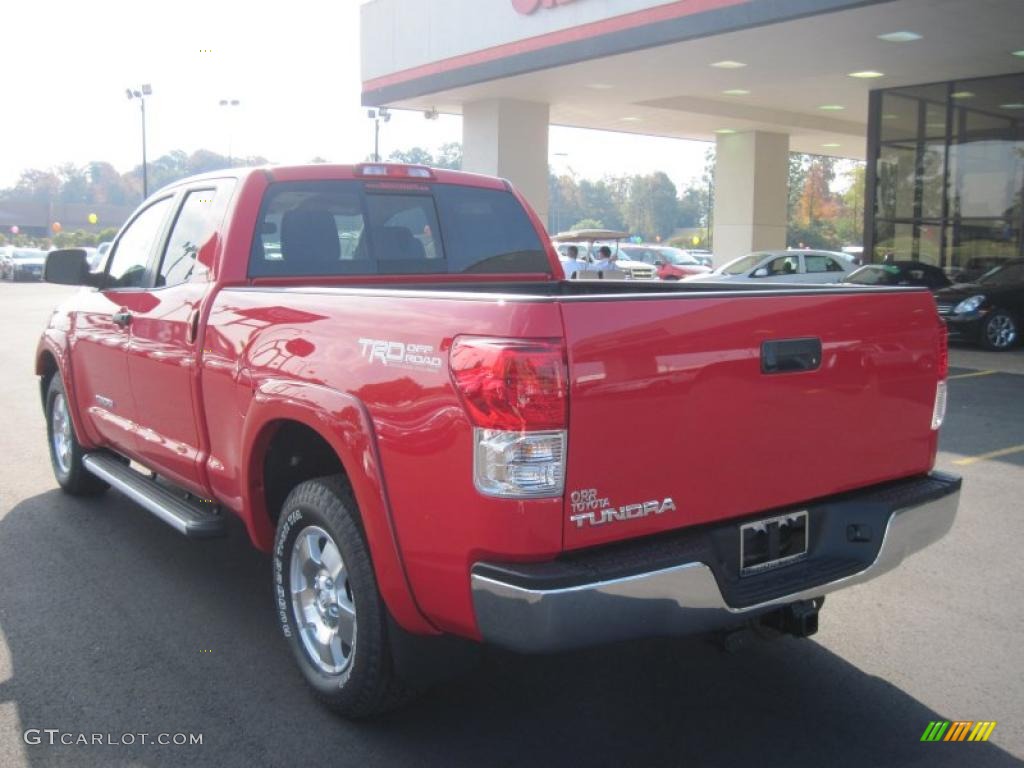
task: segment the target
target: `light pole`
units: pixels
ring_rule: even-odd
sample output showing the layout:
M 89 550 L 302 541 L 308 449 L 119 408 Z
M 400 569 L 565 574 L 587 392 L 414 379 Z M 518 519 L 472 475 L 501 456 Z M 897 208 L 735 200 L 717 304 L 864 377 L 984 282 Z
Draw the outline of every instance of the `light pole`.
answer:
M 229 112 L 228 117 L 228 153 L 227 157 L 229 166 L 233 165 L 232 154 L 233 121 L 232 117 L 232 113 Z M 236 99 L 229 100 L 225 99 L 221 99 L 219 102 L 219 107 L 237 107 L 240 105 L 240 101 Z
M 375 110 L 373 109 L 368 110 L 367 115 L 369 118 L 374 120 L 374 162 L 380 162 L 379 144 L 380 128 L 381 120 L 385 123 L 390 122 L 391 114 L 387 107 L 381 107 Z
M 138 99 L 140 103 L 142 134 L 142 159 L 143 181 L 143 199 L 145 200 L 148 196 L 148 176 L 146 150 L 146 131 L 145 108 L 145 97 L 152 95 L 152 89 L 150 84 L 142 84 L 139 89 L 126 88 L 126 93 L 129 100 L 133 99 Z

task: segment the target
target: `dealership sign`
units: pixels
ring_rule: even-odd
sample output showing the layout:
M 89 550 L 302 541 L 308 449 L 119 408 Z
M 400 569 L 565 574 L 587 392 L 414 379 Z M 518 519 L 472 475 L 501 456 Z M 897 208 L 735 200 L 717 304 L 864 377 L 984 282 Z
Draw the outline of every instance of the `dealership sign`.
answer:
M 553 8 L 573 2 L 575 0 L 511 0 L 513 6 L 518 13 L 525 15 L 530 15 L 542 7 L 547 8 Z

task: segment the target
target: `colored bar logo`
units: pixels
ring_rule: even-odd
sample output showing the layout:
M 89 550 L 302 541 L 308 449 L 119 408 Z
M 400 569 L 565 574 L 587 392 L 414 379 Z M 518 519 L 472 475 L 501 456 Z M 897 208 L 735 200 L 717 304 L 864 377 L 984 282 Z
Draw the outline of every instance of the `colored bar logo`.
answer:
M 988 741 L 997 723 L 996 721 L 930 721 L 919 741 L 926 742 L 936 742 L 941 741 L 952 742 L 973 741 Z

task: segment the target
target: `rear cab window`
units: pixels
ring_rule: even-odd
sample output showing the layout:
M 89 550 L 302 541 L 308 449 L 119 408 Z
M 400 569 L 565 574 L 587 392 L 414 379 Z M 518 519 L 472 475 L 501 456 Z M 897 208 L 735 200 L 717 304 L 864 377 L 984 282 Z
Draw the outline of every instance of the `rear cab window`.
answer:
M 551 274 L 551 265 L 537 232 L 517 199 L 507 191 L 445 184 L 379 183 L 350 180 L 274 182 L 264 195 L 248 267 L 250 277 L 306 276 L 457 274 Z

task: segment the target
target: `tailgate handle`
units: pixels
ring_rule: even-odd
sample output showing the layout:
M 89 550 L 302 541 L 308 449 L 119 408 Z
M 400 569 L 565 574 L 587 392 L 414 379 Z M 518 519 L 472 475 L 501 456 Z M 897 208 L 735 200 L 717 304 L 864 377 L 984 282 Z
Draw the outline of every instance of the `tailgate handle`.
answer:
M 761 369 L 763 374 L 771 374 L 801 372 L 817 370 L 820 366 L 822 357 L 821 341 L 817 338 L 803 338 L 799 339 L 775 340 L 762 342 L 761 349 Z

